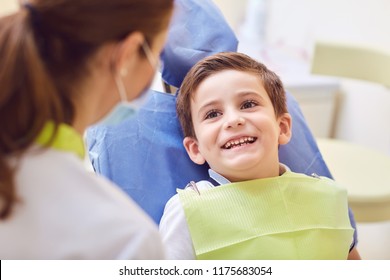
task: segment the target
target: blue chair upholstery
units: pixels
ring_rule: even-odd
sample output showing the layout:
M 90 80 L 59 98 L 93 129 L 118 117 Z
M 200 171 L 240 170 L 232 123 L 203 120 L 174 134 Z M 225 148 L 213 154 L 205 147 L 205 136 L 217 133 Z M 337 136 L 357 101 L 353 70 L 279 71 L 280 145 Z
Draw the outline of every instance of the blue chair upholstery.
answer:
M 175 3 L 175 12 L 172 19 L 168 33 L 167 42 L 162 53 L 161 58 L 163 63 L 162 72 L 162 77 L 168 84 L 179 88 L 185 75 L 192 66 L 198 61 L 208 55 L 224 51 L 237 51 L 238 41 L 233 31 L 227 23 L 224 17 L 218 8 L 209 0 L 205 1 L 189 0 L 177 0 Z

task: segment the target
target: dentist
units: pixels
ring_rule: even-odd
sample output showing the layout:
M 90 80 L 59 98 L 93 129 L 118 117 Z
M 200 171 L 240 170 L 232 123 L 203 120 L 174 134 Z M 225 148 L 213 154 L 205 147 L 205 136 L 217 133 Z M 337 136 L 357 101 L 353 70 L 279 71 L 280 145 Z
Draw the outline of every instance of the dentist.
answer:
M 31 0 L 22 4 L 19 11 L 0 19 L 0 116 L 0 259 L 164 259 L 164 254 L 156 225 L 150 219 L 127 195 L 109 181 L 85 170 L 83 163 L 84 147 L 82 136 L 87 127 L 106 118 L 119 105 L 123 106 L 136 99 L 147 89 L 155 73 L 159 54 L 164 43 L 173 7 L 173 0 L 109 0 Z

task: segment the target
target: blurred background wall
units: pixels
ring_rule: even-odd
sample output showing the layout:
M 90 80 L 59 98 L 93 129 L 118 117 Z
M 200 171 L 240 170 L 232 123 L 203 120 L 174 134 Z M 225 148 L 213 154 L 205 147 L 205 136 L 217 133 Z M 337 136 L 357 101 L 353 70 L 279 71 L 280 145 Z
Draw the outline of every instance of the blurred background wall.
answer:
M 242 27 L 250 14 L 256 13 L 256 3 L 262 2 L 266 7 L 266 13 L 263 20 L 258 12 L 257 25 L 262 25 L 261 40 L 244 49 L 252 51 L 252 55 L 256 56 L 256 48 L 266 48 L 266 56 L 261 56 L 267 64 L 273 66 L 275 71 L 287 80 L 287 87 L 292 84 L 296 86 L 309 72 L 311 56 L 316 39 L 366 46 L 390 51 L 390 38 L 389 34 L 390 18 L 390 1 L 386 0 L 249 0 L 242 1 L 228 0 L 213 0 L 219 6 L 233 28 L 240 38 L 241 45 L 246 39 Z M 382 86 L 370 83 L 347 79 L 328 80 L 323 80 L 328 85 L 330 90 L 337 83 L 337 90 L 331 124 L 328 136 L 341 139 L 368 146 L 381 152 L 390 155 L 390 125 L 385 124 L 390 118 L 390 90 Z M 309 125 L 313 118 L 320 118 L 319 114 L 307 116 Z M 319 120 L 312 124 L 315 132 Z M 320 80 L 317 85 L 317 89 L 324 85 Z M 320 137 L 325 136 L 321 130 Z M 316 82 L 308 82 L 315 86 Z M 253 5 L 248 10 L 248 5 Z

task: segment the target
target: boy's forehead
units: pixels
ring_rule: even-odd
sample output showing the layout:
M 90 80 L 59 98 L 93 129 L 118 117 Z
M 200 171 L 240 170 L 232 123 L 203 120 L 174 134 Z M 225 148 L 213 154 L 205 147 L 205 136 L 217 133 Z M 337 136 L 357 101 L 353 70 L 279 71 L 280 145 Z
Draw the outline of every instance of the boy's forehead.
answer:
M 258 74 L 251 71 L 247 71 L 234 69 L 222 69 L 224 70 L 216 71 L 200 80 L 192 92 L 192 98 L 194 98 L 199 92 L 203 92 L 204 89 L 208 90 L 209 89 L 215 89 L 217 90 L 225 87 L 229 88 L 233 83 L 238 87 L 242 86 L 247 88 L 249 80 L 254 85 L 263 87 L 264 85 L 262 78 Z M 209 95 L 212 95 L 211 91 Z

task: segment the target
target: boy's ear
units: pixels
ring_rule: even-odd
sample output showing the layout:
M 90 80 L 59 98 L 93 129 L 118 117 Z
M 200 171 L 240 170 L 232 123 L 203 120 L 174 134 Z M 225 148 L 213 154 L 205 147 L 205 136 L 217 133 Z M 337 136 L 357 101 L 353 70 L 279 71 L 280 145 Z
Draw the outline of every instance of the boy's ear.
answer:
M 292 119 L 290 114 L 289 113 L 285 113 L 280 116 L 279 119 L 279 125 L 280 129 L 279 140 L 279 144 L 282 145 L 287 144 L 290 140 L 292 136 Z
M 198 145 L 197 140 L 192 137 L 185 137 L 183 141 L 183 144 L 191 160 L 195 163 L 201 165 L 205 163 L 205 159 L 204 158 L 201 154 L 199 150 L 199 146 Z

